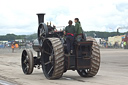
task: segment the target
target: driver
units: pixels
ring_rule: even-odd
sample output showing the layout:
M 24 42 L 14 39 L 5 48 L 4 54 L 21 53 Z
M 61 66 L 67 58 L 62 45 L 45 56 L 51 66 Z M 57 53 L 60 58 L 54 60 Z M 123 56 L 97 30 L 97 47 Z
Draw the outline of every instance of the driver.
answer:
M 74 38 L 75 30 L 75 26 L 71 24 L 73 23 L 70 19 L 68 23 L 70 25 L 66 26 L 65 31 L 66 37 L 67 47 L 68 55 L 73 54 L 73 46 Z

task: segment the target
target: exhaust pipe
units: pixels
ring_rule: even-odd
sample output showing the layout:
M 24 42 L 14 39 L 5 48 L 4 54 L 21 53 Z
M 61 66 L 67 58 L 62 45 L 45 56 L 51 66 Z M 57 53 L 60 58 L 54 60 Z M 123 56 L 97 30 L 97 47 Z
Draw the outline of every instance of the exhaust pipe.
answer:
M 37 13 L 38 19 L 38 24 L 43 23 L 44 23 L 44 17 L 45 13 L 39 13 L 38 15 Z

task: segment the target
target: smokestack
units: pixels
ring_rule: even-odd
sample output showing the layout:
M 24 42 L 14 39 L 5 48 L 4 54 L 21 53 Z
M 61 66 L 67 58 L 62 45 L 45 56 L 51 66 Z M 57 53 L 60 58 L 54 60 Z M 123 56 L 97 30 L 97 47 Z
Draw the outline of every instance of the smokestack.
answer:
M 45 13 L 39 13 L 38 15 L 37 13 L 38 19 L 38 24 L 43 23 L 44 23 L 44 17 Z

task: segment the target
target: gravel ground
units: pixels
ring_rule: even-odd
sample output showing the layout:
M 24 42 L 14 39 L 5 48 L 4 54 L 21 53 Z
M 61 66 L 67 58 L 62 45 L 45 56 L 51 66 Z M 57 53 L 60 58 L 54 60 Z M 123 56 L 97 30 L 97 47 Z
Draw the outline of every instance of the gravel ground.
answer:
M 0 49 L 0 82 L 3 80 L 14 84 L 21 85 L 80 85 L 78 84 L 83 85 L 127 85 L 128 83 L 128 50 L 120 49 L 101 49 L 101 64 L 100 69 L 98 73 L 95 77 L 89 78 L 83 78 L 78 75 L 76 71 L 69 71 L 65 73 L 64 74 L 62 78 L 58 80 L 47 80 L 44 76 L 42 70 L 43 69 L 34 69 L 34 70 L 33 74 L 29 75 L 24 75 L 22 71 L 20 62 L 21 60 L 21 56 L 22 50 L 17 49 L 14 54 L 11 51 L 11 49 Z M 2 84 L 1 82 L 0 84 Z M 8 83 L 7 85 L 9 85 Z

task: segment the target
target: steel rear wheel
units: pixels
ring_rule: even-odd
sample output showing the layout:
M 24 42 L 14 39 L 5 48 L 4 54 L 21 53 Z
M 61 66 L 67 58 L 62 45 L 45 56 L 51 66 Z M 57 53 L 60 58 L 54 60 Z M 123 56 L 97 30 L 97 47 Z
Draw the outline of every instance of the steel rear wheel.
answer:
M 77 70 L 78 74 L 82 77 L 91 77 L 95 76 L 98 72 L 100 65 L 100 50 L 99 46 L 94 38 L 90 37 L 87 37 L 87 41 L 93 41 L 92 49 L 92 53 L 91 58 L 92 56 L 91 61 L 91 67 L 87 69 L 81 70 Z
M 23 50 L 21 60 L 22 69 L 25 75 L 26 74 L 31 74 L 33 72 L 34 62 L 33 55 L 31 50 L 27 49 L 28 50 Z
M 63 46 L 59 38 L 50 38 L 46 39 L 43 43 L 43 47 L 41 48 L 43 48 L 41 53 L 41 57 L 42 67 L 44 74 L 47 79 L 56 79 L 61 78 L 62 74 L 63 76 L 64 68 L 64 55 Z

